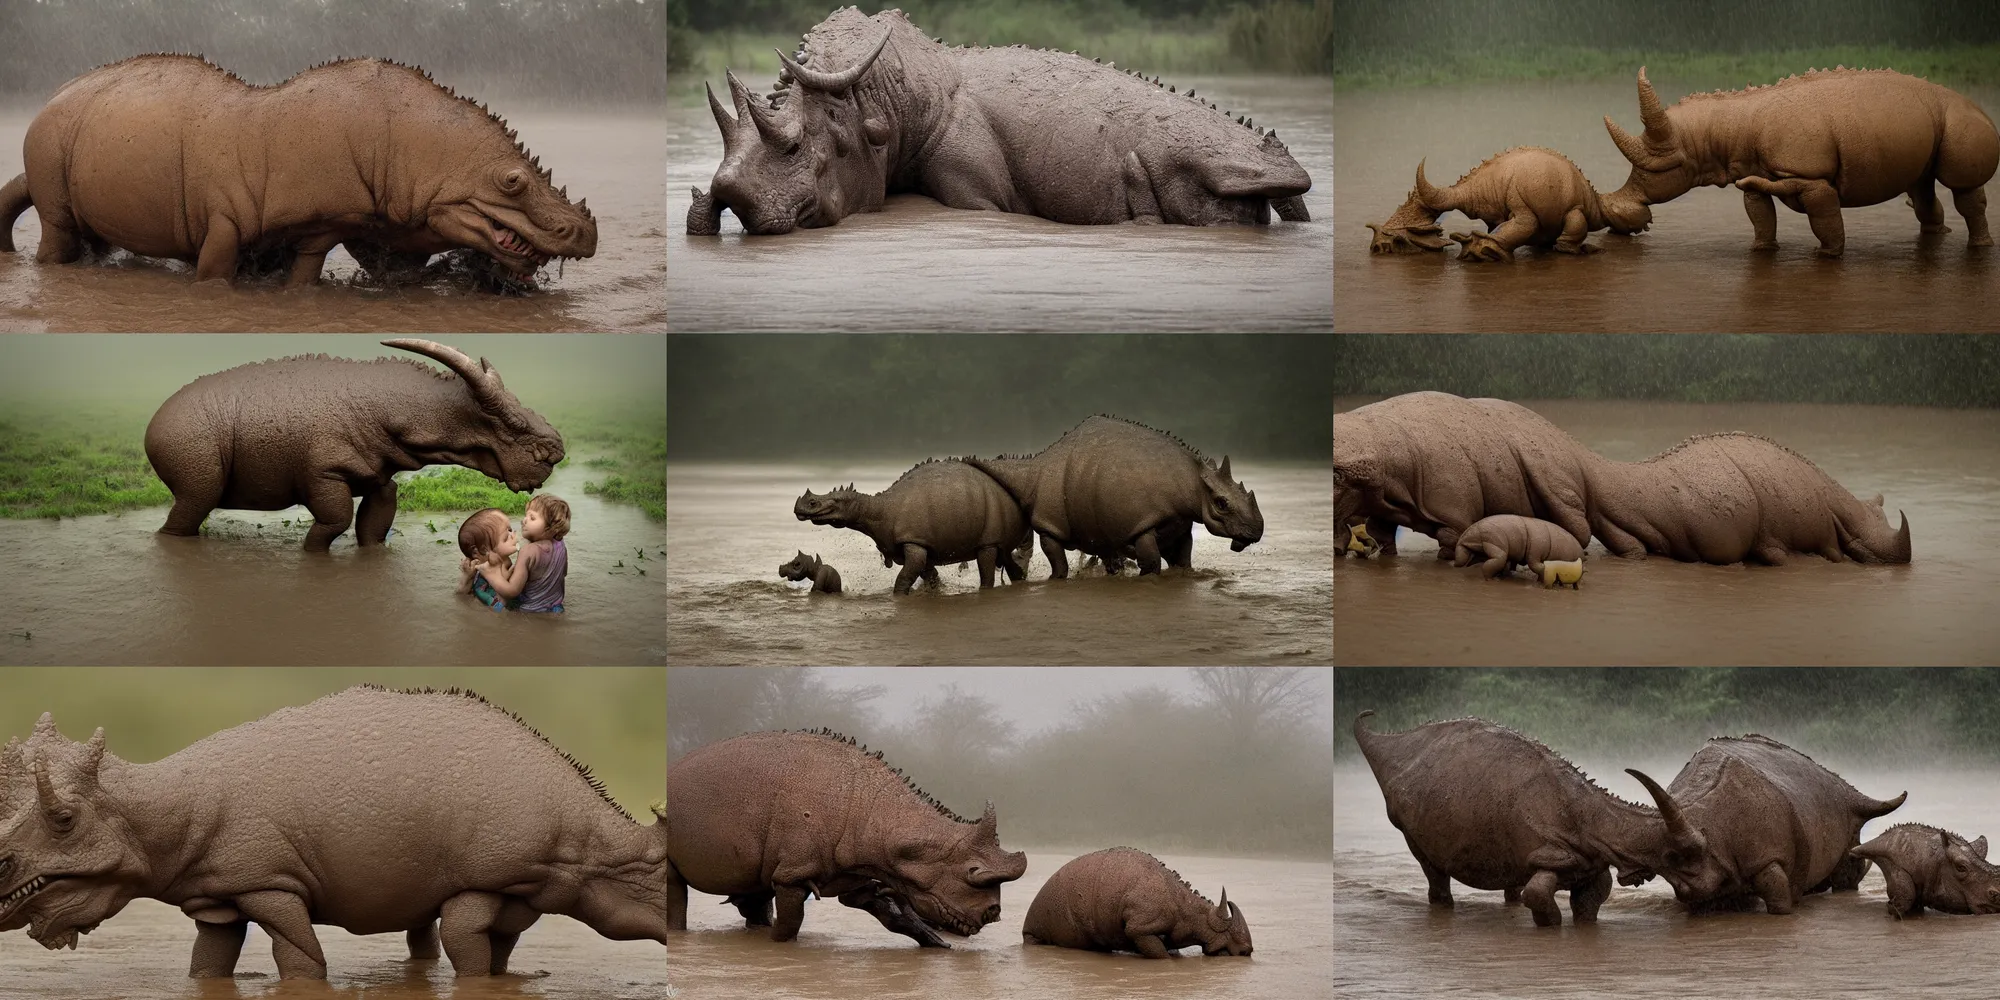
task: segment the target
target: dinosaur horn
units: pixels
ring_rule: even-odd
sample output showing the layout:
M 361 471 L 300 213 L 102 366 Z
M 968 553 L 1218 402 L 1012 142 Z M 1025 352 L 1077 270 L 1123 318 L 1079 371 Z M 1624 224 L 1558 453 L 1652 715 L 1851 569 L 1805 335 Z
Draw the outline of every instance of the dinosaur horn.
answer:
M 1897 535 L 1895 547 L 1893 551 L 1894 562 L 1906 564 L 1911 561 L 1911 536 L 1906 514 L 1899 510 L 1899 517 L 1901 521 L 1901 526 Z
M 481 408 L 499 414 L 509 412 L 506 390 L 498 372 L 482 357 L 476 364 L 470 357 L 454 348 L 425 339 L 402 338 L 380 342 L 385 346 L 412 352 L 442 363 L 462 378 Z
M 1667 832 L 1675 844 L 1684 848 L 1696 847 L 1703 844 L 1703 838 L 1687 821 L 1678 804 L 1668 792 L 1647 775 L 1634 769 L 1626 769 L 1628 773 L 1645 786 L 1654 799 L 1667 826 Z
M 1674 144 L 1673 126 L 1646 76 L 1645 67 L 1640 67 L 1637 81 L 1641 118 L 1645 130 L 1644 137 L 1648 146 L 1653 149 L 1663 151 L 1671 149 Z
M 1230 471 L 1230 459 L 1225 455 L 1218 468 L 1219 476 L 1226 482 L 1233 482 Z
M 795 117 L 779 121 L 776 110 L 765 108 L 761 102 L 753 99 L 748 102 L 749 116 L 757 131 L 766 142 L 786 149 L 798 141 L 801 133 L 801 126 Z
M 86 752 L 82 774 L 93 783 L 96 779 L 106 750 L 105 733 L 102 727 L 98 727 L 86 745 Z
M 830 93 L 839 93 L 848 90 L 864 75 L 883 50 L 893 30 L 885 30 L 878 42 L 859 61 L 843 70 L 827 71 L 808 69 L 793 60 L 780 50 L 776 50 L 785 70 L 804 87 Z
M 34 735 L 48 737 L 56 737 L 60 734 L 52 719 L 52 713 L 44 712 L 39 717 L 34 728 Z
M 726 82 L 731 92 L 736 114 L 735 126 L 739 136 L 754 126 L 750 111 L 752 103 L 747 87 L 730 71 L 725 71 Z
M 45 813 L 53 815 L 61 811 L 66 805 L 54 789 L 44 762 L 38 758 L 30 767 L 34 777 L 40 806 Z
M 1415 187 L 1419 200 L 1427 206 L 1438 198 L 1439 192 L 1426 178 L 1425 171 L 1426 159 L 1421 160 L 1416 172 Z

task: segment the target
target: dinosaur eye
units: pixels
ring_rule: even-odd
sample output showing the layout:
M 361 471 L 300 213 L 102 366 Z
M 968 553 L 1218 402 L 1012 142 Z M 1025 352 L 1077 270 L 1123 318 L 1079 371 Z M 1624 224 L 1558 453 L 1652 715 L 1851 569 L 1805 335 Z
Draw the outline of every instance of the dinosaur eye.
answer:
M 503 176 L 501 185 L 504 190 L 511 193 L 519 190 L 525 182 L 525 176 L 522 170 L 516 167 Z
M 1216 507 L 1219 512 L 1227 512 L 1230 508 L 1228 502 L 1224 499 L 1220 497 L 1216 497 L 1214 501 Z

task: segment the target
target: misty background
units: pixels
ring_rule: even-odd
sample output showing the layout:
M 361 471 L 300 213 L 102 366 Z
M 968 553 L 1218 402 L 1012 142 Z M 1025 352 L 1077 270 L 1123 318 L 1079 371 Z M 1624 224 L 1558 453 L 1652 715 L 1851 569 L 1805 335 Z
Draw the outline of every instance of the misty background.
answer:
M 917 452 L 938 456 L 1038 452 L 1091 414 L 1109 413 L 1171 432 L 1212 458 L 1325 460 L 1331 451 L 1327 379 L 1337 366 L 1337 337 L 1299 335 L 679 335 L 668 338 L 668 452 L 675 461 L 791 457 L 903 457 Z
M 364 682 L 394 688 L 467 688 L 519 716 L 557 747 L 589 766 L 619 803 L 643 822 L 651 822 L 647 804 L 660 800 L 664 787 L 665 677 L 663 668 L 177 668 L 11 668 L 0 671 L 0 739 L 28 736 L 41 712 L 50 712 L 66 739 L 85 742 L 97 726 L 105 728 L 107 749 L 125 760 L 142 763 L 161 759 L 217 732 Z
M 961 815 L 974 816 L 992 800 L 1008 848 L 1092 850 L 1124 844 L 1153 852 L 1325 858 L 1332 844 L 1330 676 L 1320 668 L 1058 669 L 989 668 L 981 670 L 669 667 L 667 724 L 669 761 L 705 744 L 758 730 L 831 728 L 880 751 L 921 788 Z
M 1981 408 L 2000 406 L 2000 335 L 1798 335 L 1547 334 L 1496 336 L 1426 334 L 1422 335 L 1346 335 L 1333 338 L 1332 386 L 1334 395 L 1392 395 L 1432 389 L 1466 397 L 1624 399 L 1694 402 L 1795 402 Z
M 656 103 L 665 95 L 667 4 L 659 0 L 6 0 L 0 7 L 0 100 L 41 102 L 63 83 L 95 67 L 147 52 L 197 53 L 253 84 L 273 85 L 314 64 L 340 58 L 372 56 L 423 67 L 439 81 L 481 101 L 506 100 L 530 104 L 581 101 L 601 104 Z

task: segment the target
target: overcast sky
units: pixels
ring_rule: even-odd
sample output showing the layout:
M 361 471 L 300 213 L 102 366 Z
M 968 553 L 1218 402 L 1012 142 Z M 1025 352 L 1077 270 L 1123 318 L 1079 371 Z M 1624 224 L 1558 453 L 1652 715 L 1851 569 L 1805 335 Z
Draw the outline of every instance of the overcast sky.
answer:
M 1148 667 L 822 667 L 819 672 L 834 687 L 851 687 L 878 684 L 888 689 L 876 702 L 886 721 L 905 721 L 920 700 L 937 695 L 945 685 L 955 683 L 963 690 L 996 701 L 1002 714 L 1016 723 L 1024 733 L 1061 722 L 1073 703 L 1123 691 L 1157 685 L 1188 701 L 1198 695 L 1187 668 Z M 1322 726 L 1331 726 L 1331 669 L 1321 669 L 1319 681 Z

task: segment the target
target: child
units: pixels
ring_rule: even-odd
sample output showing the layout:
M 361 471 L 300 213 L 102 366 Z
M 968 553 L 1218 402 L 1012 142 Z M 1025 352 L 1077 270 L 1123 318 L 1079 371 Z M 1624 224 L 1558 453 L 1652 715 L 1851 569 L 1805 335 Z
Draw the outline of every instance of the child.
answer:
M 507 579 L 513 571 L 507 560 L 519 550 L 519 542 L 504 512 L 496 508 L 487 508 L 470 515 L 459 528 L 459 543 L 463 555 L 458 593 L 470 593 L 497 612 L 507 610 L 503 600 L 494 590 L 489 581 Z
M 522 522 L 521 535 L 527 542 L 519 548 L 519 555 L 509 572 L 487 579 L 492 591 L 504 600 L 518 599 L 517 610 L 534 612 L 563 613 L 567 564 L 565 538 L 570 526 L 570 511 L 567 503 L 552 495 L 542 493 L 529 500 Z

